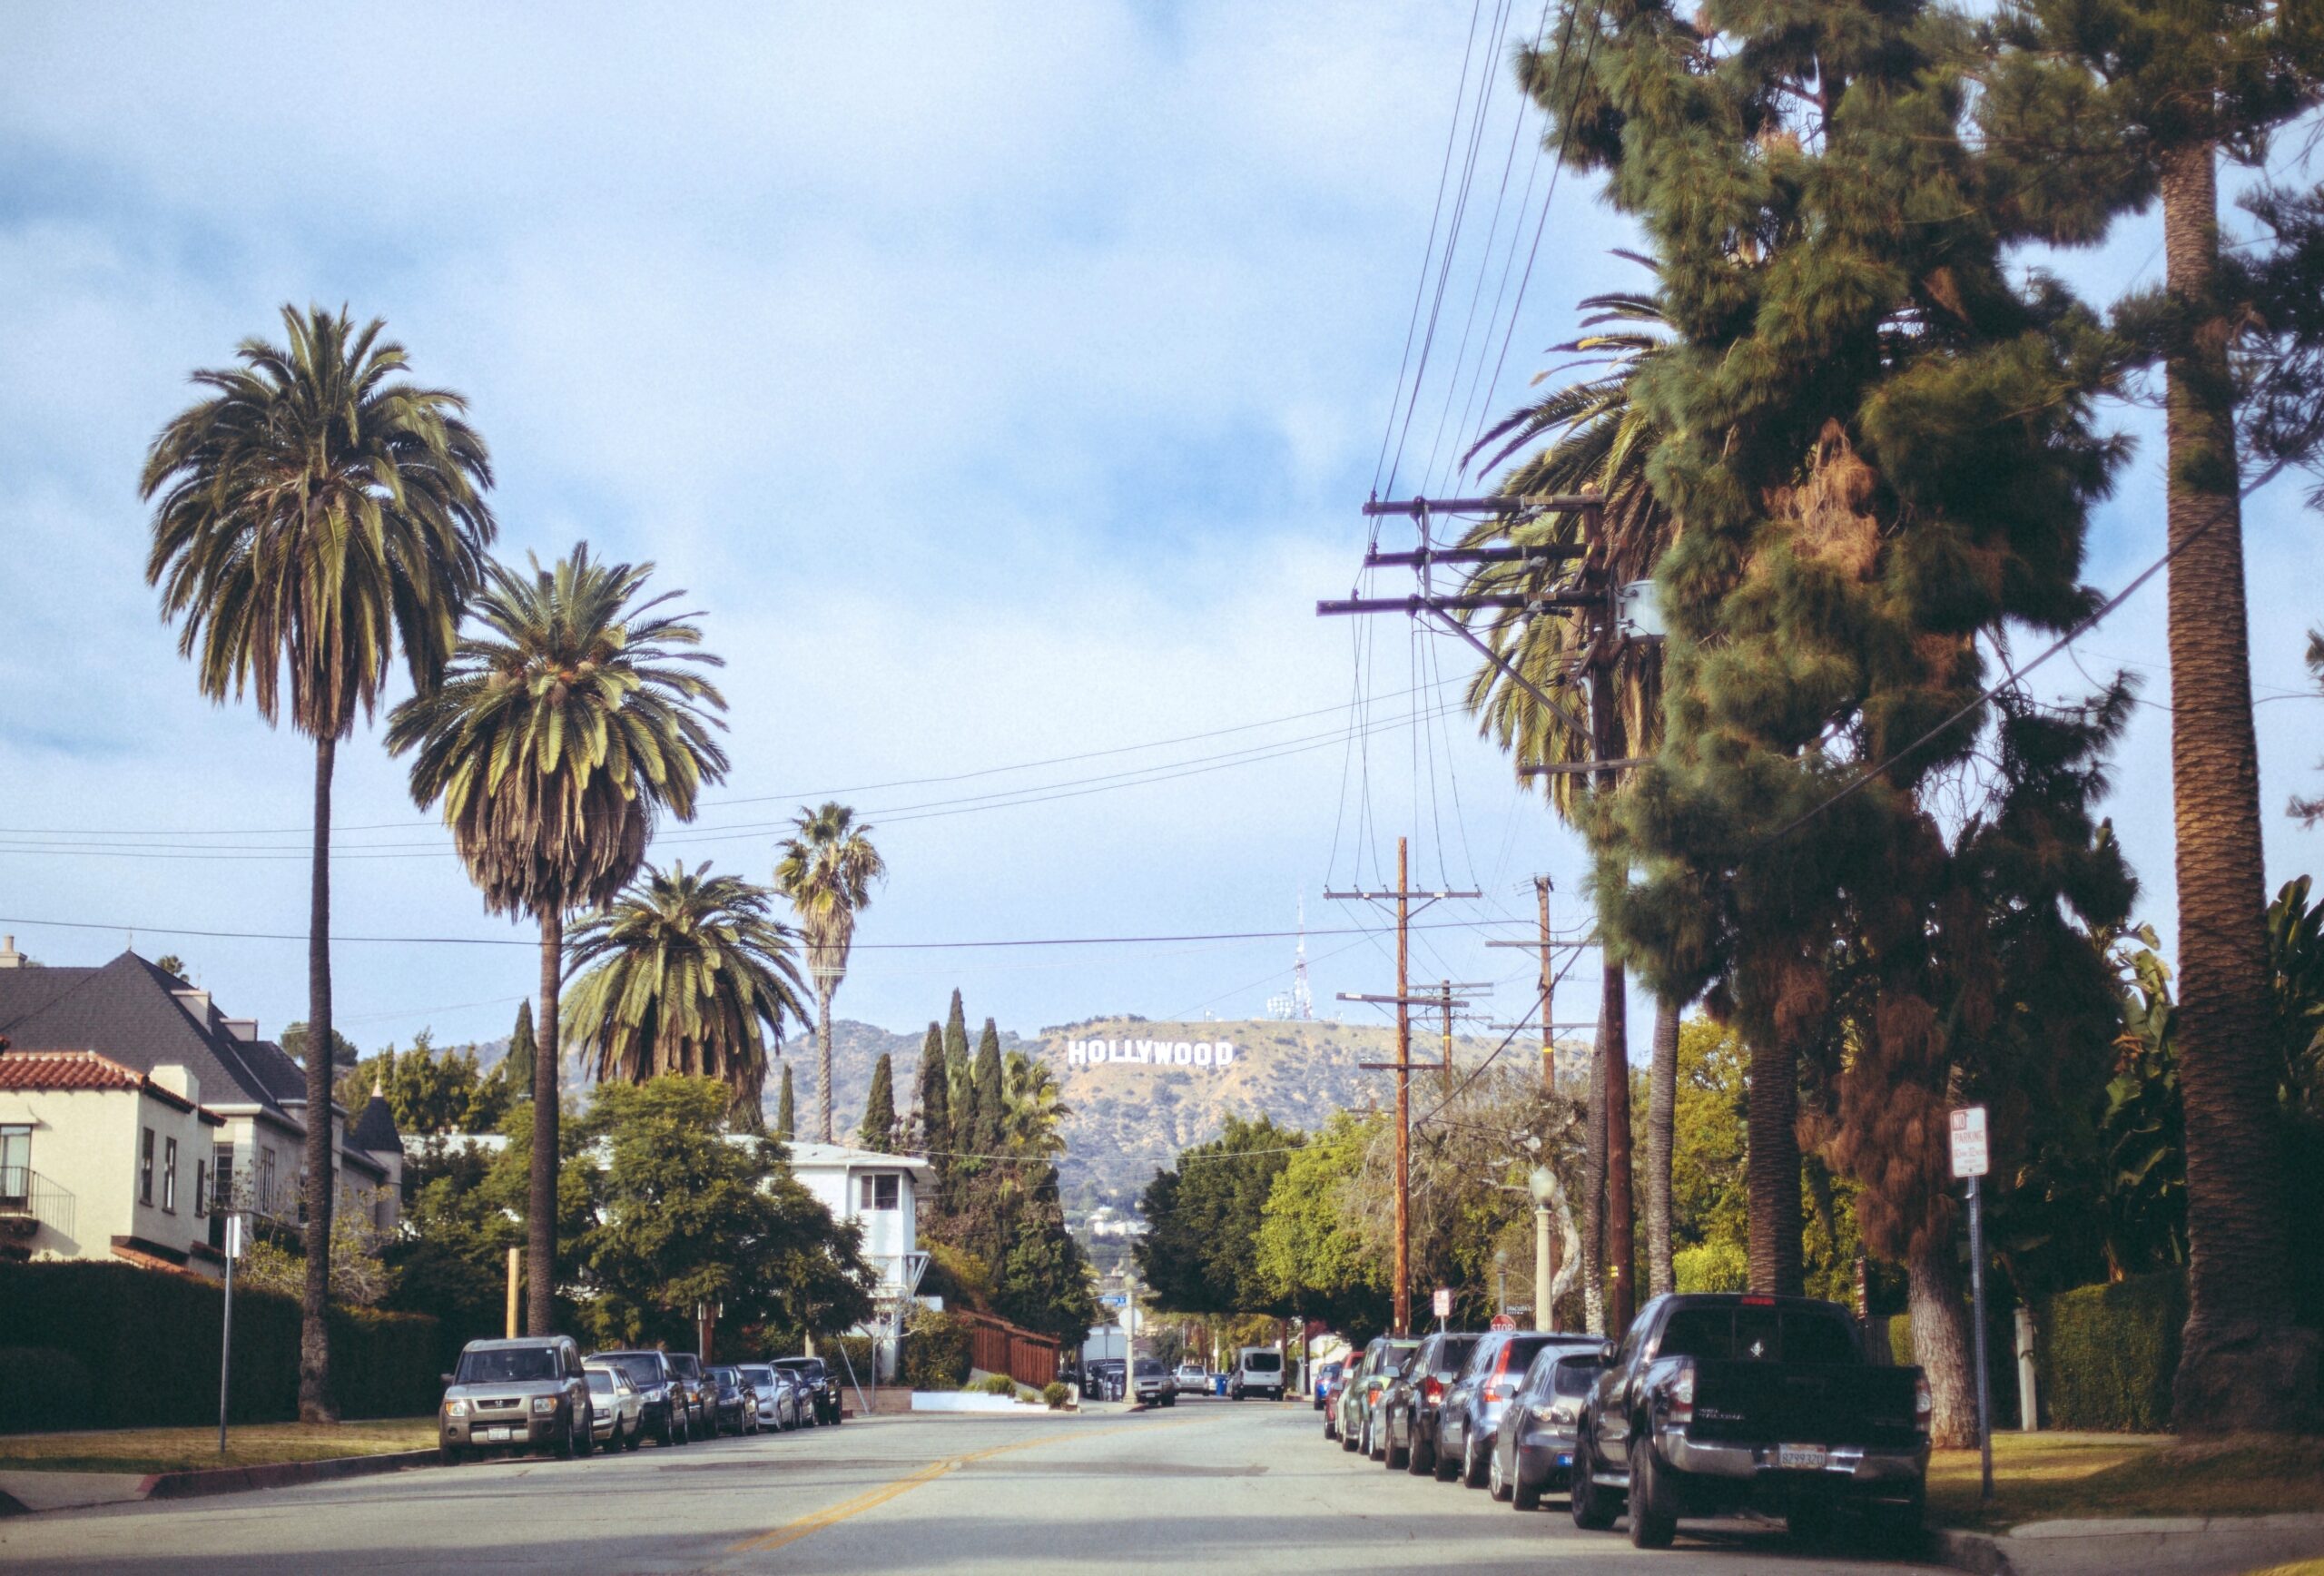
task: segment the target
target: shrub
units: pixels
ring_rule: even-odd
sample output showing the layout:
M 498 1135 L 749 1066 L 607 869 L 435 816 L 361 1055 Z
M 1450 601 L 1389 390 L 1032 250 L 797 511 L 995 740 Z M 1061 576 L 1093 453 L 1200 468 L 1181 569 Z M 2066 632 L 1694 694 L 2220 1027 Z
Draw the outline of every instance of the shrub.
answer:
M 912 1389 L 929 1391 L 958 1390 L 967 1383 L 972 1367 L 969 1330 L 961 1321 L 946 1313 L 923 1311 L 914 1316 L 903 1343 L 900 1362 L 901 1382 Z
M 86 1367 L 72 1353 L 54 1348 L 0 1347 L 0 1432 L 66 1429 L 85 1426 L 92 1421 L 92 1383 Z
M 1053 1411 L 1064 1409 L 1072 1394 L 1071 1387 L 1060 1381 L 1053 1381 L 1042 1388 L 1041 1394 L 1043 1402 L 1049 1409 Z
M 81 1365 L 86 1399 L 80 1421 L 93 1426 L 199 1425 L 216 1422 L 223 1288 L 196 1277 L 102 1261 L 0 1264 L 0 1303 L 9 1337 L 24 1345 L 62 1351 Z M 331 1318 L 333 1398 L 347 1416 L 406 1415 L 431 1412 L 438 1397 L 438 1325 L 432 1317 L 334 1308 Z M 300 1310 L 295 1300 L 236 1285 L 230 1422 L 254 1423 L 296 1417 Z M 65 1427 L 71 1423 L 34 1414 L 28 1423 L 0 1426 Z
M 875 1384 L 875 1358 L 873 1340 L 869 1336 L 840 1335 L 817 1337 L 816 1351 L 843 1386 L 857 1384 L 869 1388 Z
M 2175 1271 L 2081 1287 L 2054 1295 L 2042 1307 L 2037 1345 L 2043 1393 L 2053 1428 L 2156 1433 L 2170 1427 L 2171 1393 L 2187 1307 L 2184 1283 Z
M 1014 1396 L 1017 1392 L 1016 1383 L 1006 1374 L 992 1374 L 974 1382 L 970 1387 L 970 1393 L 1009 1396 Z
M 1721 1239 L 1679 1250 L 1673 1255 L 1673 1269 L 1677 1290 L 1685 1294 L 1744 1291 L 1748 1285 L 1748 1256 L 1742 1245 Z

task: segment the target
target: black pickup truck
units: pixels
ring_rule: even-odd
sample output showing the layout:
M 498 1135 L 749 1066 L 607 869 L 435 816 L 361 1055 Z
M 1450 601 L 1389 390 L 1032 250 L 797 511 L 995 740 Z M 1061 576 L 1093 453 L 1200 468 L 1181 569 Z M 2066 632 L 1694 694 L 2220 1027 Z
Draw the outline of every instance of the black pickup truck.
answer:
M 1826 1535 L 1839 1507 L 1854 1508 L 1899 1539 L 1918 1534 L 1928 1456 L 1929 1390 L 1920 1369 L 1876 1364 L 1866 1352 L 1858 1323 L 1839 1305 L 1803 1298 L 1716 1294 L 1663 1295 L 1640 1311 L 1585 1401 L 1577 1433 L 1571 1512 L 1578 1527 L 1603 1530 L 1627 1508 L 1632 1543 L 1645 1549 L 1669 1546 L 1680 1516 L 1700 1517 L 1748 1508 L 1786 1516 L 1795 1536 L 1812 1541 Z

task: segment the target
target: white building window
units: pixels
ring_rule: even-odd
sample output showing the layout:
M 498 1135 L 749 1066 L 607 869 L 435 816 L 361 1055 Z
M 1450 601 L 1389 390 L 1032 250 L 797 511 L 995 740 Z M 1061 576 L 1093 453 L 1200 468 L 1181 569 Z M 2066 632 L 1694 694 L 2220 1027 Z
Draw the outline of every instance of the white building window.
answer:
M 178 1141 L 173 1136 L 165 1139 L 162 1177 L 162 1207 L 165 1212 L 175 1214 L 177 1200 Z
M 892 1211 L 900 1208 L 900 1178 L 896 1173 L 871 1173 L 859 1177 L 859 1209 L 865 1211 Z
M 140 1202 L 150 1207 L 154 1201 L 156 1133 L 153 1128 L 143 1128 L 140 1152 Z

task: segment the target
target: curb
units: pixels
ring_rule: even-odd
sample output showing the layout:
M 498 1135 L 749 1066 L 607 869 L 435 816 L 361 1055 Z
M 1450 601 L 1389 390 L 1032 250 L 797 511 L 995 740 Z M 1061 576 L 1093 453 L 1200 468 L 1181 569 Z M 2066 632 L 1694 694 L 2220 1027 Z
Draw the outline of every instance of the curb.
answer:
M 204 1469 L 148 1475 L 140 1485 L 140 1497 L 148 1500 L 173 1500 L 276 1488 L 379 1473 L 437 1464 L 439 1456 L 434 1449 L 234 1468 Z
M 32 1513 L 29 1508 L 4 1491 L 0 1491 L 0 1519 Z
M 2015 1569 L 1999 1540 L 1987 1534 L 1938 1530 L 1930 1533 L 1930 1550 L 1939 1562 L 1948 1569 L 1968 1572 L 1973 1576 L 2016 1576 Z

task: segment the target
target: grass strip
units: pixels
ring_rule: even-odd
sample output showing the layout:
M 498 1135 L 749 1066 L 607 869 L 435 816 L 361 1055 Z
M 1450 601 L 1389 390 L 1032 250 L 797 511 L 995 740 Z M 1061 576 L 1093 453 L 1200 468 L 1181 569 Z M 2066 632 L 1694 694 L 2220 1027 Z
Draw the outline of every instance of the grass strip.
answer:
M 2324 1438 L 2299 1436 L 2237 1436 L 2184 1443 L 2172 1437 L 2008 1433 L 1994 1436 L 1995 1498 L 1989 1505 L 1979 1501 L 1979 1459 L 1976 1451 L 1940 1451 L 1934 1454 L 1928 1474 L 1930 1518 L 1934 1525 L 1985 1531 L 2050 1519 L 2260 1514 L 2313 1511 L 2324 1503 Z
M 437 1442 L 437 1419 L 430 1416 L 322 1424 L 282 1423 L 239 1425 L 229 1429 L 227 1453 L 219 1453 L 216 1428 L 153 1428 L 0 1436 L 0 1471 L 85 1472 L 144 1473 L 273 1464 L 433 1448 Z

